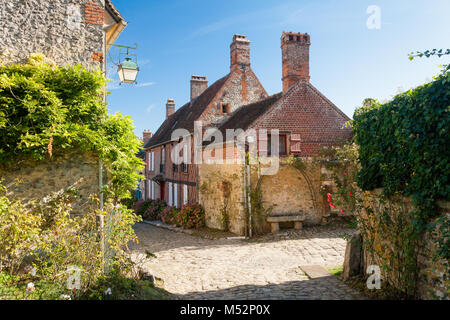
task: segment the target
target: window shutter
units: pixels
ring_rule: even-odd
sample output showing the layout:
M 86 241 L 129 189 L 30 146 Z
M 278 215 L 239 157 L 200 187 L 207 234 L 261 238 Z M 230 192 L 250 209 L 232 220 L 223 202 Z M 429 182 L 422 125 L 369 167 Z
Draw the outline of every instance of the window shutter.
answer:
M 258 146 L 259 154 L 260 156 L 264 156 L 268 154 L 268 135 L 267 133 L 263 134 L 260 131 L 259 134 L 259 141 Z
M 291 147 L 290 145 L 291 152 L 301 152 L 301 145 L 300 147 L 301 141 L 301 135 L 299 134 L 291 134 Z
M 188 185 L 184 184 L 186 185 L 183 185 L 183 204 L 187 204 L 188 202 Z
M 178 207 L 178 184 L 175 183 L 174 186 L 174 207 Z

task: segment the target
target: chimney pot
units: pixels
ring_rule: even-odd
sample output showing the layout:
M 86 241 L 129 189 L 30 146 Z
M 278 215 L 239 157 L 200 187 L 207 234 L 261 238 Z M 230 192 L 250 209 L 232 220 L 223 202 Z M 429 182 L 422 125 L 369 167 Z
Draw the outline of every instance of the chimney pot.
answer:
M 191 97 L 191 101 L 198 96 L 203 93 L 203 91 L 207 89 L 208 85 L 208 82 L 206 76 L 191 75 L 191 80 L 190 82 L 191 86 L 191 92 L 190 90 Z
M 281 38 L 282 60 L 282 71 L 283 93 L 285 93 L 291 86 L 300 81 L 310 81 L 309 64 L 309 57 L 310 37 L 307 33 L 287 32 L 283 32 Z
M 175 106 L 174 99 L 168 99 L 166 105 L 166 119 L 175 112 Z

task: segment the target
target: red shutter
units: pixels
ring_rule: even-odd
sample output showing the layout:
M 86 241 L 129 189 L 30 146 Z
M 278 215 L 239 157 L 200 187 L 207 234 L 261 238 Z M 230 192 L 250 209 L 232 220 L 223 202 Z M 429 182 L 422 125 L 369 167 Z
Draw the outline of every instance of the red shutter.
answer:
M 301 138 L 300 134 L 291 134 L 291 147 L 290 145 L 291 152 L 301 152 L 301 148 L 300 146 L 301 142 Z

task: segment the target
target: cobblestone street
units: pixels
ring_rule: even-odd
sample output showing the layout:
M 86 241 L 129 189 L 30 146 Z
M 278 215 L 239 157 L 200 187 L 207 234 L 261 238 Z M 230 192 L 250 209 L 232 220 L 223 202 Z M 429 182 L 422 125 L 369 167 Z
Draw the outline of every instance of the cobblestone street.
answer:
M 335 267 L 343 263 L 346 242 L 338 236 L 352 231 L 338 227 L 313 227 L 298 231 L 286 230 L 277 235 L 268 235 L 255 240 L 229 239 L 211 240 L 163 229 L 146 224 L 140 223 L 134 227 L 141 243 L 132 246 L 134 259 L 141 262 L 146 270 L 164 281 L 164 288 L 181 299 L 356 299 L 361 298 L 355 291 L 344 284 L 333 275 L 311 279 L 301 270 L 299 266 L 318 265 L 325 267 Z M 146 249 L 157 257 L 156 258 L 144 259 Z

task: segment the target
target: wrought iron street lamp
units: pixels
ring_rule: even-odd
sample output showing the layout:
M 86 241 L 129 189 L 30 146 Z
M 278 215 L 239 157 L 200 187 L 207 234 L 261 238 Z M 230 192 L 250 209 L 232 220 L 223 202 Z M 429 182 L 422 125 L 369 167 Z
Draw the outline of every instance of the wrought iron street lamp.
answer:
M 126 53 L 122 52 L 119 52 L 119 60 L 118 67 L 117 71 L 120 79 L 120 84 L 125 83 L 137 83 L 136 80 L 139 70 L 137 63 L 137 55 L 129 53 L 129 50 L 137 50 L 137 44 L 133 47 L 121 45 L 112 44 L 108 43 L 107 45 L 126 49 Z M 126 55 L 125 61 L 121 62 L 121 55 Z M 131 60 L 131 56 L 135 56 L 135 61 Z

